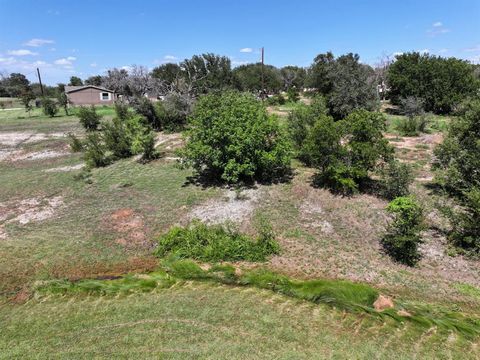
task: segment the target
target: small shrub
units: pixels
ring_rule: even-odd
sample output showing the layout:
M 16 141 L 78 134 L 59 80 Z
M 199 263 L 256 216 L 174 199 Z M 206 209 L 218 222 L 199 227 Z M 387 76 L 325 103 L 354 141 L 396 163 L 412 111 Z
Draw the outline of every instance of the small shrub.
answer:
M 197 221 L 185 228 L 175 226 L 166 234 L 160 237 L 158 241 L 158 246 L 155 252 L 158 257 L 174 256 L 178 258 L 189 258 L 197 260 L 210 262 L 227 261 L 265 261 L 268 256 L 279 252 L 279 247 L 274 239 L 272 231 L 263 231 L 258 238 L 254 240 L 247 236 L 240 233 L 230 226 L 215 225 L 209 226 Z
M 58 113 L 58 109 L 56 103 L 52 100 L 47 98 L 43 98 L 42 101 L 42 105 L 44 114 L 48 116 L 53 117 Z
M 298 151 L 300 156 L 302 161 L 308 162 L 308 158 L 302 158 L 303 154 L 300 154 L 301 149 L 310 129 L 314 124 L 322 115 L 326 115 L 328 111 L 325 99 L 318 95 L 313 98 L 311 105 L 300 104 L 289 114 L 287 123 L 290 136 L 293 142 L 294 147 Z
M 273 106 L 278 105 L 283 105 L 287 102 L 282 94 L 277 94 L 267 98 L 266 101 L 267 105 Z
M 187 122 L 187 118 L 192 114 L 194 100 L 189 95 L 183 94 L 171 93 L 166 95 L 164 99 L 156 103 L 156 108 L 157 116 L 159 116 L 165 129 L 171 131 L 175 131 L 183 128 Z
M 381 191 L 381 195 L 390 200 L 398 197 L 407 196 L 409 193 L 409 186 L 413 181 L 413 176 L 411 166 L 407 165 L 409 164 L 402 163 L 396 160 L 393 160 L 388 163 L 381 173 L 381 180 L 382 186 Z
M 149 132 L 143 137 L 142 142 L 142 160 L 143 162 L 147 162 L 156 159 L 159 155 L 159 154 L 155 147 L 155 135 L 153 132 Z
M 429 117 L 425 114 L 417 116 L 403 118 L 399 120 L 396 127 L 398 132 L 403 136 L 417 136 L 421 133 L 427 132 L 425 131 L 430 121 Z
M 97 132 L 92 132 L 87 135 L 85 143 L 85 150 L 84 159 L 88 168 L 96 167 L 102 167 L 110 164 L 111 160 L 107 153 L 108 149 L 105 144 L 103 138 L 101 134 Z
M 115 109 L 116 117 L 120 119 L 121 120 L 125 120 L 130 116 L 128 104 L 120 100 L 117 100 L 114 105 Z
M 292 87 L 290 87 L 287 91 L 287 97 L 289 102 L 297 103 L 300 98 L 298 91 L 298 90 Z
M 72 133 L 68 133 L 67 136 L 69 140 L 69 144 L 72 151 L 73 152 L 79 152 L 83 151 L 84 147 L 84 145 L 80 139 L 74 134 Z
M 96 112 L 96 108 L 92 105 L 89 107 L 81 106 L 78 111 L 77 117 L 78 115 L 79 119 L 79 120 L 82 125 L 85 129 L 87 131 L 94 131 L 98 130 L 102 116 Z
M 399 197 L 390 202 L 387 207 L 387 211 L 393 216 L 393 221 L 390 225 L 387 233 L 382 240 L 382 244 L 387 253 L 395 260 L 404 264 L 411 266 L 415 265 L 420 257 L 418 250 L 418 245 L 422 242 L 419 234 L 423 227 L 423 208 L 410 196 L 406 197 Z
M 161 119 L 158 115 L 155 107 L 153 103 L 148 99 L 144 97 L 137 97 L 131 100 L 131 104 L 134 109 L 136 113 L 144 117 L 149 125 L 154 129 L 159 130 L 162 128 L 162 124 Z
M 457 246 L 463 249 L 468 253 L 479 257 L 480 253 L 480 188 L 474 187 L 464 195 L 461 202 L 462 208 L 452 212 L 451 218 L 453 227 L 453 231 L 449 234 L 449 238 L 455 246 Z
M 424 107 L 425 103 L 422 99 L 411 96 L 408 97 L 400 99 L 400 109 L 402 114 L 410 118 L 416 117 L 424 114 Z

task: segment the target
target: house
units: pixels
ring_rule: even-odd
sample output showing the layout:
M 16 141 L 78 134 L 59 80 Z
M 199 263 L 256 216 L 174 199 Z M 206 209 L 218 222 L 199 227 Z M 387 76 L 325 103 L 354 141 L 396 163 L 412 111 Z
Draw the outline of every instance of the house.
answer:
M 97 86 L 91 85 L 87 85 L 83 86 L 65 86 L 65 92 L 69 100 L 70 104 L 75 105 L 108 105 L 113 104 L 117 97 L 114 91 Z

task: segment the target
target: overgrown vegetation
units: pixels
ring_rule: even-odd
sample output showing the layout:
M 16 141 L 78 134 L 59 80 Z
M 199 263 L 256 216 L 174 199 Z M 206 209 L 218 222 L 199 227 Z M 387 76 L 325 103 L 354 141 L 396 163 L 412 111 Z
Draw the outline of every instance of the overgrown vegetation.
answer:
M 449 237 L 454 244 L 473 254 L 480 255 L 480 225 L 479 220 L 480 208 L 480 102 L 478 100 L 466 104 L 460 117 L 450 124 L 448 133 L 442 144 L 435 149 L 436 158 L 434 164 L 437 170 L 436 181 L 458 200 L 460 208 L 452 209 L 450 215 L 453 229 Z
M 275 239 L 270 225 L 265 223 L 258 229 L 259 233 L 257 238 L 253 239 L 235 229 L 232 224 L 228 225 L 213 225 L 209 226 L 197 221 L 185 228 L 176 226 L 171 229 L 159 238 L 157 248 L 154 253 L 160 257 L 165 257 L 171 255 L 177 258 L 190 258 L 202 261 L 212 262 L 227 261 L 265 261 L 268 256 L 279 252 L 279 246 Z
M 397 160 L 391 160 L 381 171 L 381 195 L 387 199 L 392 200 L 398 197 L 406 196 L 410 193 L 409 186 L 414 180 L 411 167 L 408 163 L 403 163 Z
M 375 169 L 381 160 L 385 162 L 392 160 L 393 149 L 384 138 L 382 132 L 386 129 L 385 118 L 379 113 L 374 113 L 363 110 L 357 110 L 343 120 L 335 122 L 331 117 L 325 115 L 319 118 L 308 133 L 305 142 L 302 147 L 302 157 L 319 170 L 316 181 L 319 185 L 327 187 L 337 192 L 347 194 L 356 193 L 369 177 L 369 172 Z
M 101 122 L 102 116 L 96 112 L 95 106 L 91 105 L 90 107 L 80 106 L 78 110 L 77 115 L 81 124 L 87 132 L 90 131 L 97 131 Z
M 44 114 L 50 117 L 54 117 L 58 112 L 58 108 L 55 102 L 55 101 L 52 100 L 48 98 L 44 97 L 45 98 L 42 98 L 41 102 Z
M 187 132 L 187 142 L 185 148 L 181 153 L 184 165 L 191 166 L 200 174 L 212 179 L 229 183 L 236 183 L 255 180 L 265 181 L 281 177 L 288 171 L 290 164 L 290 144 L 282 132 L 275 117 L 268 115 L 262 103 L 249 94 L 234 92 L 227 92 L 222 94 L 211 94 L 200 98 L 190 119 L 190 128 Z
M 420 232 L 423 228 L 423 209 L 412 196 L 406 197 L 398 197 L 389 203 L 386 210 L 393 216 L 393 220 L 389 227 L 387 233 L 381 241 L 387 253 L 395 260 L 410 266 L 415 265 L 420 258 L 418 250 L 418 246 L 421 241 Z
M 390 88 L 389 94 L 394 103 L 399 104 L 402 98 L 415 97 L 424 101 L 424 110 L 442 114 L 449 113 L 455 110 L 456 106 L 469 97 L 474 96 L 480 85 L 479 80 L 475 78 L 473 65 L 466 61 L 453 58 L 444 58 L 437 56 L 415 52 L 411 52 L 396 56 L 396 61 L 389 66 L 387 75 Z

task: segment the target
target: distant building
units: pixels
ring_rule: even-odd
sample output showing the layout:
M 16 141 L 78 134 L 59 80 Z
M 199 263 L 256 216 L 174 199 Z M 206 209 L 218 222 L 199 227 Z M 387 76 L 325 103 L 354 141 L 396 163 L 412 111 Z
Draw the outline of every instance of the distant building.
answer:
M 65 92 L 69 100 L 70 104 L 74 105 L 108 105 L 113 104 L 117 97 L 114 91 L 102 87 L 91 85 L 87 85 L 83 86 L 65 86 Z

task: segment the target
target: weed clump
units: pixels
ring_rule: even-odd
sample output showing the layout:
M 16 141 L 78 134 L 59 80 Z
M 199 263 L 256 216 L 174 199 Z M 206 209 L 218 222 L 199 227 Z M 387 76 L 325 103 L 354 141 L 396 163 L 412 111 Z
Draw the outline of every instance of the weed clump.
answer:
M 159 238 L 155 255 L 159 257 L 164 257 L 172 255 L 181 259 L 189 258 L 207 262 L 230 261 L 247 261 L 258 262 L 265 261 L 269 255 L 275 254 L 279 252 L 279 244 L 275 241 L 273 232 L 265 226 L 261 229 L 258 237 L 254 239 L 239 232 L 230 225 L 206 225 L 200 222 L 196 221 L 187 227 L 173 227 L 170 231 Z

